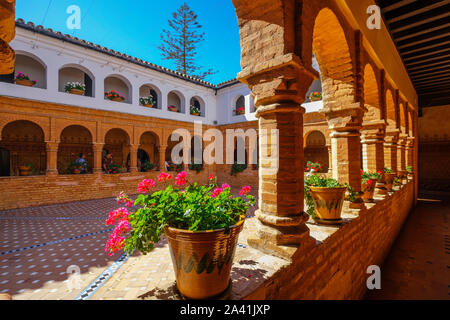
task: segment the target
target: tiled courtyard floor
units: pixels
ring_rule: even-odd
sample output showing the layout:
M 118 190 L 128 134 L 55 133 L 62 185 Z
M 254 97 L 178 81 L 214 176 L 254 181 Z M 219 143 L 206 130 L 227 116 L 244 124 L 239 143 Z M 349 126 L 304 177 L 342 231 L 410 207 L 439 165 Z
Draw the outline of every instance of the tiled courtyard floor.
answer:
M 368 293 L 366 299 L 409 300 L 416 300 L 441 299 L 450 300 L 450 232 L 449 228 L 450 210 L 450 201 L 427 198 L 420 199 L 417 207 L 409 216 L 403 228 L 383 266 L 381 266 L 381 290 L 375 290 Z

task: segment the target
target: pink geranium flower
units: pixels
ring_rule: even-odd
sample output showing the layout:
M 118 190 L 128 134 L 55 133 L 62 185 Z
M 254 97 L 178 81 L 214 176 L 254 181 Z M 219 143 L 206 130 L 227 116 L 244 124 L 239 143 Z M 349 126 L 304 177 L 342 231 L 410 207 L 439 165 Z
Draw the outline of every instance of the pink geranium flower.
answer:
M 151 188 L 155 186 L 155 182 L 151 179 L 146 179 L 139 183 L 137 191 L 140 193 L 145 193 L 149 192 Z
M 159 183 L 160 182 L 164 182 L 168 180 L 172 179 L 172 175 L 170 174 L 164 173 L 166 172 L 161 172 L 161 173 L 158 178 Z
M 129 215 L 129 213 L 127 209 L 125 208 L 120 208 L 113 211 L 109 212 L 109 216 L 107 220 L 105 222 L 106 225 L 113 225 L 115 224 L 117 220 L 127 220 Z
M 221 188 L 216 188 L 211 195 L 212 198 L 215 198 L 223 192 L 223 189 Z
M 186 183 L 186 181 L 187 173 L 184 171 L 180 172 L 176 177 L 176 185 L 180 187 L 180 186 L 184 186 Z
M 222 189 L 226 189 L 227 188 L 231 189 L 230 185 L 229 185 L 225 183 L 223 184 L 222 185 Z
M 251 187 L 249 186 L 245 186 L 241 189 L 240 194 L 241 196 L 246 194 L 250 192 L 251 191 Z

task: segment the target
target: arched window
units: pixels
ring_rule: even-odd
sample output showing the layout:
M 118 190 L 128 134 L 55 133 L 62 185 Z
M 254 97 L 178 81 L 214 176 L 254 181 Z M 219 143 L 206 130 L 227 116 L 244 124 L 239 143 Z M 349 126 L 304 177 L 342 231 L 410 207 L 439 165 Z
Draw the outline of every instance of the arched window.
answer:
M 122 102 L 132 104 L 132 98 L 131 85 L 127 79 L 121 76 L 117 75 L 112 75 L 105 78 L 104 82 L 105 98 L 117 102 Z
M 205 104 L 203 100 L 201 98 L 197 97 L 192 97 L 190 101 L 190 114 L 192 115 L 196 115 L 204 117 L 205 115 Z
M 181 113 L 185 113 L 185 104 L 184 97 L 180 92 L 176 91 L 170 91 L 168 95 L 168 105 L 167 107 L 169 111 Z
M 15 68 L 15 78 L 17 84 L 28 85 L 27 82 L 21 82 L 19 79 L 23 77 L 29 78 L 30 81 L 35 81 L 34 85 L 30 83 L 29 85 L 37 88 L 46 89 L 47 87 L 47 68 L 45 64 L 38 58 L 33 55 L 29 54 L 16 53 Z
M 140 99 L 139 103 L 144 106 L 153 108 L 160 109 L 162 108 L 161 103 L 161 92 L 156 86 L 147 84 L 140 87 L 140 91 L 139 93 Z M 153 105 L 151 104 L 153 101 Z
M 59 91 L 78 94 L 91 97 L 94 97 L 94 78 L 91 72 L 88 72 L 88 70 L 81 66 L 75 65 L 69 65 L 62 67 L 59 71 Z M 78 93 L 79 88 L 78 84 L 84 85 L 84 93 Z M 75 90 L 71 89 L 74 88 Z
M 245 97 L 242 95 L 237 98 L 237 99 L 234 106 L 233 107 L 233 116 L 236 116 L 245 114 Z

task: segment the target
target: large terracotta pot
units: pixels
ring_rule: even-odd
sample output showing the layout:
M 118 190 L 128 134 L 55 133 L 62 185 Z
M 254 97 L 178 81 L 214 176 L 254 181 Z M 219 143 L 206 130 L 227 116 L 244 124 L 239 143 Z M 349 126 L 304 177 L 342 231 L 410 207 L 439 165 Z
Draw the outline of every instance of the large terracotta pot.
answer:
M 310 187 L 311 196 L 314 202 L 315 209 L 315 213 L 317 217 L 315 220 L 319 222 L 332 224 L 335 223 L 339 223 L 342 221 L 341 214 L 345 193 L 347 189 L 346 187 L 330 188 L 314 187 Z
M 15 82 L 16 84 L 24 86 L 28 86 L 31 87 L 35 85 L 35 83 L 33 81 L 29 80 L 24 80 L 16 79 Z
M 84 95 L 85 91 L 77 89 L 71 89 L 70 88 L 69 93 L 77 95 Z
M 394 178 L 396 177 L 396 173 L 384 173 L 386 189 L 389 191 L 392 191 L 393 187 Z
M 169 111 L 174 112 L 178 112 L 178 108 L 168 108 Z
M 244 219 L 231 228 L 227 235 L 224 229 L 201 232 L 194 232 L 172 228 L 166 228 L 165 233 L 168 240 L 173 266 L 176 276 L 177 287 L 181 294 L 190 299 L 206 299 L 216 297 L 228 289 L 230 282 L 230 274 L 239 234 L 243 228 Z
M 319 97 L 315 97 L 311 96 L 309 97 L 311 101 L 315 102 L 316 101 L 320 101 L 323 99 Z
M 152 108 L 154 107 L 154 104 L 144 104 L 145 107 Z
M 200 113 L 191 113 L 191 115 L 196 116 L 200 116 Z
M 19 175 L 22 176 L 29 176 L 31 172 L 31 167 L 21 166 L 18 167 L 19 171 Z

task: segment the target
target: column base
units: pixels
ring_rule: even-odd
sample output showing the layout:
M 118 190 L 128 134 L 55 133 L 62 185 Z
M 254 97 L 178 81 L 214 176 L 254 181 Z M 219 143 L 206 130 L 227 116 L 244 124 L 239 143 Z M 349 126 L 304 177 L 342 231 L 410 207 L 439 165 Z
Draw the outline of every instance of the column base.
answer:
M 305 250 L 314 246 L 316 241 L 309 235 L 309 228 L 305 225 L 290 227 L 269 226 L 264 224 L 259 220 L 257 221 L 256 230 L 246 239 L 249 246 L 267 254 L 271 255 L 290 261 L 297 250 Z
M 59 174 L 57 170 L 47 170 L 46 172 L 46 176 L 53 176 L 51 177 L 56 176 Z

